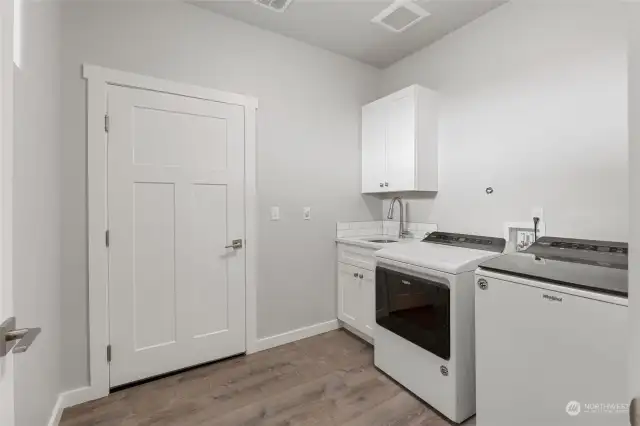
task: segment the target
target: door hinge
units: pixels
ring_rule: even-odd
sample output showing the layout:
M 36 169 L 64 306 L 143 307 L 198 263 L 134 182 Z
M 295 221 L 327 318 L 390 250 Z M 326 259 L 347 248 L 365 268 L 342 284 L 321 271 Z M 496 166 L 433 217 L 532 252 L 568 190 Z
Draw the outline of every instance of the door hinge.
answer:
M 105 125 L 104 123 L 105 128 L 105 132 L 107 132 L 108 134 L 109 130 L 110 118 L 108 114 L 105 114 Z
M 106 230 L 105 235 L 105 242 L 107 249 L 110 245 L 110 231 L 108 230 Z
M 107 345 L 107 351 L 106 349 L 107 355 L 107 362 L 110 363 L 112 359 L 112 349 L 111 345 Z

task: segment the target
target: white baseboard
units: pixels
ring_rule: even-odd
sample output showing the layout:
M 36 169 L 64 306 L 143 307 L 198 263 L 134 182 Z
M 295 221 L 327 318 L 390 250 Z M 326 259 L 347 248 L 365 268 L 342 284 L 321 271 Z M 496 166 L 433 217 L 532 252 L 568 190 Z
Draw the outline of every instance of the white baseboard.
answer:
M 86 402 L 101 398 L 105 395 L 99 395 L 89 386 L 83 387 L 60 393 L 58 397 L 47 426 L 58 426 L 62 417 L 64 409 Z
M 87 402 L 102 398 L 107 395 L 98 394 L 94 389 L 89 386 L 85 386 L 61 393 L 60 395 L 61 403 L 63 408 L 67 408 Z
M 56 403 L 53 409 L 50 419 L 48 423 L 48 426 L 58 426 L 62 417 L 63 412 L 64 408 L 62 394 L 60 394 L 57 399 Z
M 341 328 L 340 327 L 337 319 L 325 322 L 305 327 L 269 337 L 258 339 L 254 348 L 256 352 L 273 348 L 282 345 L 290 343 Z

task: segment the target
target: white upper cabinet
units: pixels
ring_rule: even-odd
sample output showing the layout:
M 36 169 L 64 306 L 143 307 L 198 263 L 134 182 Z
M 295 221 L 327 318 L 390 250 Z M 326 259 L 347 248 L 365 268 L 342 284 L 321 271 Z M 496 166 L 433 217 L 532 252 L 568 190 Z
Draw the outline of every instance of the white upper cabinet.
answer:
M 367 105 L 363 107 L 362 144 L 362 193 L 414 191 L 438 191 L 437 124 L 437 104 L 436 93 L 420 86 L 414 85 Z
M 396 97 L 392 97 L 386 104 L 387 108 L 386 167 L 385 189 L 392 191 L 404 191 L 417 189 L 415 172 L 416 146 L 416 116 L 415 99 L 410 92 Z
M 377 192 L 383 191 L 386 177 L 386 111 L 384 103 L 375 102 L 363 107 L 362 145 L 362 191 L 366 193 Z

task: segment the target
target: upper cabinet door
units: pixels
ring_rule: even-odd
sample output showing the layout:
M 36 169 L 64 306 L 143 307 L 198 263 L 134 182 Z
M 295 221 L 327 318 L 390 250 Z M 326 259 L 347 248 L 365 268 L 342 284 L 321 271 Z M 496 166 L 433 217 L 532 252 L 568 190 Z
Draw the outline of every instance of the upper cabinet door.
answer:
M 400 97 L 390 99 L 388 104 L 386 150 L 387 158 L 386 168 L 387 172 L 386 181 L 389 191 L 411 191 L 417 189 L 415 180 L 416 172 L 416 101 L 412 92 Z
M 388 189 L 384 186 L 386 171 L 386 154 L 385 150 L 386 132 L 386 124 L 387 120 L 386 105 L 382 102 L 375 102 L 362 107 L 362 193 L 384 192 Z

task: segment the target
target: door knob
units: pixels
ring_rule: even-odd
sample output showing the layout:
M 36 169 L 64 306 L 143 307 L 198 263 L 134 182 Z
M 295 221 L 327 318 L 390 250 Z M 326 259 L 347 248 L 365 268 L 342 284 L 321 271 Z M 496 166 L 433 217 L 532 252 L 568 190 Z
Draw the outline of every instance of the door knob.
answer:
M 231 245 L 228 245 L 224 247 L 227 248 L 239 249 L 243 247 L 243 240 L 241 239 L 236 239 L 234 240 L 233 240 Z
M 359 274 L 359 278 L 362 279 L 363 278 L 363 274 Z
M 385 185 L 382 183 L 379 184 L 381 188 L 382 187 Z
M 356 277 L 358 277 L 358 273 L 354 273 L 354 275 L 353 273 L 354 277 L 358 278 Z
M 389 185 L 388 181 L 387 183 L 386 181 L 384 184 L 385 187 L 388 187 Z
M 0 358 L 6 356 L 13 347 L 13 353 L 22 353 L 27 351 L 41 331 L 41 328 L 32 328 L 16 329 L 16 321 L 15 317 L 11 317 L 0 325 Z

